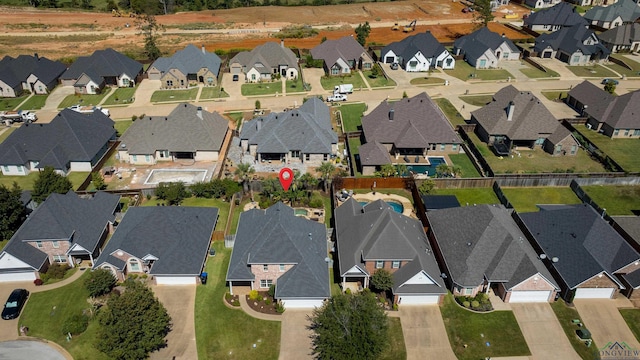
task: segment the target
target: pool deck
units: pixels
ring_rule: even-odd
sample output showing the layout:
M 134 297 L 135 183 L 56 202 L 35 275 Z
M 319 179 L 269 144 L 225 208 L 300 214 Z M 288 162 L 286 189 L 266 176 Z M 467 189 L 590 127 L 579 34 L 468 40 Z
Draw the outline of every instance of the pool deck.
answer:
M 392 200 L 401 203 L 403 207 L 403 215 L 411 217 L 416 218 L 413 210 L 413 206 L 409 199 L 400 195 L 380 193 L 381 192 L 370 192 L 363 194 L 354 194 L 353 197 L 356 200 L 369 201 L 369 202 L 377 200 Z

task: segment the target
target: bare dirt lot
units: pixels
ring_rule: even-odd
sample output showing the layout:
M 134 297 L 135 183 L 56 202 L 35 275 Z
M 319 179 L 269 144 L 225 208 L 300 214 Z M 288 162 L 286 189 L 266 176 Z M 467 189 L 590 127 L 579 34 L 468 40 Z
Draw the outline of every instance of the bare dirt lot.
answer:
M 353 27 L 368 20 L 373 28 L 367 42 L 379 44 L 385 44 L 402 39 L 408 35 L 400 31 L 392 31 L 391 27 L 396 21 L 402 26 L 414 19 L 418 21 L 415 32 L 430 31 L 442 42 L 449 42 L 462 35 L 469 33 L 474 30 L 473 15 L 462 13 L 464 5 L 458 1 L 444 0 L 422 0 L 311 7 L 262 7 L 180 13 L 157 17 L 157 21 L 165 27 L 165 32 L 161 34 L 158 44 L 162 51 L 169 54 L 189 44 L 205 45 L 208 50 L 250 49 L 267 41 L 279 41 L 272 36 L 282 28 L 294 24 L 312 25 L 321 28 L 317 36 L 301 39 L 285 39 L 288 46 L 309 49 L 320 43 L 322 38 L 332 39 L 354 34 Z M 55 59 L 89 54 L 95 50 L 109 47 L 125 52 L 138 53 L 142 47 L 141 38 L 137 35 L 133 17 L 114 17 L 109 13 L 77 12 L 0 7 L 0 56 L 35 53 Z M 521 34 L 496 22 L 490 24 L 490 29 L 512 38 L 523 38 Z M 509 6 L 494 13 L 498 19 L 509 10 L 520 14 L 525 13 L 526 9 L 516 6 Z

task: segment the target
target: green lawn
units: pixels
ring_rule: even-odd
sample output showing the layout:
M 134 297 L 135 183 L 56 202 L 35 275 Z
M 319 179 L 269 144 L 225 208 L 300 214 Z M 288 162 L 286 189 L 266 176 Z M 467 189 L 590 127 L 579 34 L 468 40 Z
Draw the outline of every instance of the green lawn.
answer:
M 485 95 L 463 96 L 458 97 L 462 100 L 467 103 L 472 105 L 481 107 L 486 105 L 491 102 L 492 102 L 493 98 L 493 94 L 489 94 Z
M 450 160 L 452 161 L 454 165 L 460 166 L 462 169 L 462 178 L 471 178 L 480 177 L 480 173 L 476 169 L 471 160 L 467 155 L 463 153 L 464 154 L 455 154 L 449 155 Z
M 280 344 L 280 322 L 265 321 L 254 318 L 246 314 L 240 309 L 230 309 L 223 302 L 223 296 L 229 290 L 225 285 L 226 274 L 232 249 L 224 248 L 224 243 L 219 241 L 212 244 L 216 251 L 216 257 L 209 257 L 205 268 L 208 273 L 208 284 L 197 287 L 196 294 L 195 320 L 196 342 L 199 359 L 278 359 Z M 253 344 L 257 345 L 253 349 Z
M 62 346 L 77 360 L 86 360 L 90 359 L 107 360 L 108 356 L 100 352 L 93 346 L 99 326 L 96 320 L 90 321 L 89 326 L 85 332 L 78 335 L 74 335 L 71 341 L 66 341 L 66 335 L 61 332 L 62 323 L 71 315 L 80 313 L 85 309 L 89 308 L 87 301 L 88 293 L 83 284 L 84 280 L 89 272 L 85 269 L 85 274 L 75 281 L 60 288 L 31 294 L 18 324 L 27 326 L 29 330 L 29 336 L 46 339 Z
M 559 300 L 550 304 L 563 329 L 571 344 L 578 355 L 584 360 L 599 359 L 598 350 L 598 346 L 594 343 L 588 348 L 583 341 L 579 339 L 576 333 L 578 326 L 572 323 L 572 320 L 580 318 L 579 314 L 575 308 L 567 306 L 564 301 Z
M 138 89 L 135 87 L 130 87 L 126 88 L 119 88 L 114 91 L 111 96 L 109 96 L 103 104 L 104 106 L 117 105 L 126 105 L 132 103 L 134 99 L 135 91 Z
M 282 83 L 280 80 L 272 82 L 250 83 L 246 83 L 241 85 L 241 94 L 245 96 L 260 95 L 272 95 L 276 93 L 282 94 Z
M 199 100 L 202 101 L 212 99 L 226 98 L 230 95 L 221 88 L 222 87 L 217 86 L 215 87 L 204 87 L 201 92 Z
M 115 121 L 114 128 L 116 129 L 118 137 L 122 136 L 127 129 L 133 124 L 133 120 L 117 120 L 119 121 Z
M 459 189 L 434 189 L 432 194 L 437 195 L 455 195 L 459 202 L 463 206 L 471 206 L 475 204 L 499 204 L 500 202 L 492 188 L 463 188 Z
M 640 341 L 640 309 L 618 309 L 630 329 L 634 335 L 636 339 Z
M 366 103 L 353 103 L 351 104 L 347 104 L 340 106 L 339 110 L 341 112 L 344 130 L 346 132 L 360 131 L 362 128 L 361 119 L 366 108 Z
M 14 127 L 9 127 L 1 133 L 0 134 L 0 143 L 1 143 L 12 133 L 18 128 Z
M 359 138 L 348 138 L 350 152 L 351 160 L 351 165 L 354 169 L 354 172 L 355 176 L 362 176 L 362 175 L 359 162 L 356 162 L 356 155 L 359 155 L 359 147 L 361 146 L 361 142 Z M 1 177 L 0 180 L 1 182 Z
M 48 97 L 48 95 L 35 95 L 31 97 L 21 106 L 22 111 L 23 110 L 38 110 L 42 108 L 45 104 Z
M 640 186 L 605 186 L 595 185 L 593 186 L 582 186 L 582 188 L 599 206 L 606 209 L 607 214 L 615 216 L 620 215 L 635 215 L 633 211 L 640 211 Z
M 380 356 L 377 360 L 405 360 L 407 356 L 403 334 L 400 319 L 396 317 L 388 317 L 389 330 L 389 346 Z
M 78 188 L 85 180 L 89 175 L 90 177 L 90 172 L 70 172 L 68 176 L 66 177 L 71 181 L 74 190 Z
M 541 92 L 543 96 L 545 96 L 548 100 L 552 101 L 556 101 L 560 99 L 565 99 L 569 90 L 565 90 L 567 91 L 543 91 Z
M 203 207 L 217 207 L 219 210 L 218 216 L 218 220 L 215 229 L 217 231 L 224 231 L 225 229 L 229 214 L 230 204 L 220 199 L 208 199 L 204 198 L 190 197 L 191 198 L 184 199 L 180 206 Z M 149 200 L 145 200 L 142 204 L 142 206 L 157 206 L 158 203 L 162 203 L 163 201 L 157 199 L 154 197 Z
M 539 69 L 533 66 L 526 62 L 522 62 L 528 67 L 520 70 L 523 74 L 529 78 L 535 78 L 533 79 L 542 78 L 553 78 L 561 76 L 556 72 L 548 68 L 545 68 L 546 72 Z
M 478 70 L 474 68 L 466 62 L 462 61 L 457 61 L 456 64 L 455 69 L 449 70 L 444 70 L 445 73 L 451 76 L 453 76 L 461 80 L 465 81 L 473 79 L 474 80 L 507 80 L 509 77 L 514 78 L 512 74 L 505 70 L 501 69 L 486 69 Z
M 503 187 L 502 189 L 506 197 L 517 211 L 522 213 L 527 212 L 535 212 L 539 210 L 536 206 L 536 204 L 581 204 L 580 200 L 569 187 L 531 187 L 505 188 Z
M 638 139 L 612 139 L 595 131 L 587 129 L 585 126 L 579 125 L 574 126 L 581 134 L 592 142 L 600 149 L 620 165 L 625 171 L 632 172 L 636 172 L 640 171 L 640 149 L 638 146 Z
M 325 224 L 328 228 L 331 227 L 331 220 L 333 215 L 332 211 L 331 200 L 330 196 L 322 196 L 323 200 L 325 213 Z
M 34 182 L 38 175 L 38 171 L 34 171 L 25 176 L 6 176 L 0 173 L 0 184 L 4 185 L 11 189 L 13 182 L 16 182 L 22 190 L 32 190 Z
M 287 94 L 292 93 L 306 92 L 305 91 L 301 78 L 297 78 L 296 80 L 287 80 L 286 83 L 286 90 Z
M 615 58 L 621 60 L 632 68 L 631 70 L 619 65 L 618 65 L 611 62 L 606 66 L 617 72 L 628 77 L 638 77 L 640 70 L 640 63 L 639 63 L 624 56 L 620 55 L 613 54 L 608 57 Z
M 108 92 L 106 88 L 103 94 L 92 95 L 72 94 L 67 96 L 63 100 L 58 106 L 59 109 L 67 108 L 73 105 L 79 104 L 83 106 L 95 106 L 99 104 L 109 91 Z
M 372 77 L 372 71 L 368 70 L 367 71 L 363 71 L 363 74 L 366 79 L 366 80 L 371 88 L 385 87 L 394 86 L 396 85 L 396 82 L 390 78 L 387 78 L 383 76 Z
M 22 96 L 14 98 L 0 98 L 0 111 L 9 111 L 13 110 L 22 102 L 27 98 L 27 94 Z
M 508 356 L 529 356 L 530 352 L 515 317 L 511 311 L 495 311 L 487 313 L 475 313 L 467 310 L 456 304 L 453 296 L 449 293 L 445 298 L 444 305 L 440 308 L 451 346 L 458 359 L 469 360 Z
M 330 76 L 332 77 L 324 76 L 320 77 L 322 88 L 328 91 L 333 91 L 334 86 L 342 84 L 353 84 L 354 89 L 367 88 L 362 78 L 359 73 L 355 72 L 354 74 L 347 76 Z
M 415 78 L 411 79 L 410 84 L 413 85 L 438 85 L 443 84 L 446 82 L 442 78 L 434 77 L 429 76 L 431 77 Z
M 236 129 L 239 129 L 241 124 L 241 122 L 244 116 L 243 112 L 229 112 L 223 114 L 233 120 L 236 125 Z
M 190 89 L 184 90 L 158 90 L 153 93 L 151 98 L 151 102 L 157 102 L 180 101 L 195 101 L 199 88 L 195 87 Z
M 438 98 L 434 100 L 435 102 L 444 114 L 452 125 L 453 126 L 466 124 L 466 123 L 463 117 L 449 100 L 445 98 Z
M 567 66 L 567 68 L 577 76 L 582 77 L 612 77 L 616 78 L 618 76 L 611 71 L 599 65 L 595 64 L 596 65 L 582 66 Z

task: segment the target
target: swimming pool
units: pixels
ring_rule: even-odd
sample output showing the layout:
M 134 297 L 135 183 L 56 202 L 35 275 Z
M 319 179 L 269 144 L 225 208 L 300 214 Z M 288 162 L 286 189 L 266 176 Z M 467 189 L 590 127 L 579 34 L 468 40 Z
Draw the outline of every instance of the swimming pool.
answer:
M 407 169 L 417 174 L 423 174 L 431 176 L 435 176 L 437 166 L 441 164 L 447 164 L 444 157 L 427 157 L 431 165 L 420 165 L 422 164 L 414 165 L 407 165 Z
M 402 214 L 404 210 L 404 206 L 400 203 L 392 201 L 385 201 L 385 203 L 386 203 L 391 206 L 391 207 L 394 211 L 399 213 Z M 364 201 L 359 201 L 359 203 L 363 206 L 369 203 L 370 202 Z
M 294 214 L 297 216 L 308 216 L 308 210 L 300 208 L 295 208 L 294 210 Z
M 182 182 L 186 184 L 192 184 L 198 182 L 204 181 L 207 173 L 207 169 L 195 169 L 191 170 L 185 169 L 153 169 L 143 184 L 150 185 L 155 185 L 161 182 Z

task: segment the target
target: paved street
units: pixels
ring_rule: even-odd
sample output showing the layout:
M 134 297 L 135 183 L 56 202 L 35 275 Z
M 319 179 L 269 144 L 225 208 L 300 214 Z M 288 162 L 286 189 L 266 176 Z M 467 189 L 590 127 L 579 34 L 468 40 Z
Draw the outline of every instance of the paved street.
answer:
M 450 359 L 455 360 L 456 358 L 451 348 L 440 310 L 439 306 L 435 305 L 426 305 L 424 306 L 401 306 L 399 312 L 407 354 L 407 360 L 421 360 L 425 358 L 443 360 Z
M 197 359 L 197 353 L 194 317 L 196 285 L 186 285 L 184 286 L 152 286 L 152 290 L 167 310 L 172 320 L 172 329 L 166 338 L 167 342 L 167 347 L 151 354 L 150 358 L 159 360 L 168 359 L 184 360 Z
M 625 343 L 634 349 L 640 349 L 640 344 L 628 327 L 626 323 L 617 308 L 621 303 L 618 299 L 614 300 L 608 299 L 596 299 L 592 300 L 582 299 L 578 299 L 573 301 L 576 308 L 585 327 L 589 330 L 596 345 L 601 348 L 612 342 Z M 626 301 L 628 307 L 632 307 L 631 303 Z

